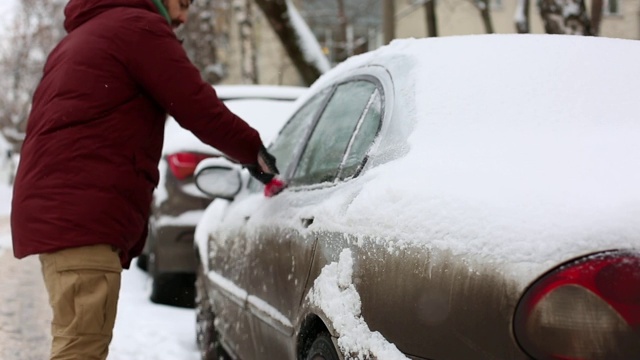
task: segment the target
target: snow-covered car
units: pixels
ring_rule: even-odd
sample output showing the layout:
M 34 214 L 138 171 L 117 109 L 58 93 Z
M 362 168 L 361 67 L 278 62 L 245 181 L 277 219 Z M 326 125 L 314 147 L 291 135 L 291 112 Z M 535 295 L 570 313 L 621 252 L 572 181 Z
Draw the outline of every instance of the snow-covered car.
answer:
M 139 267 L 149 270 L 152 280 L 151 301 L 158 303 L 191 307 L 194 301 L 195 259 L 193 248 L 193 235 L 194 229 L 204 210 L 212 199 L 203 195 L 194 185 L 194 172 L 198 163 L 206 158 L 222 156 L 218 150 L 203 143 L 189 131 L 181 127 L 173 118 L 168 118 L 165 128 L 165 137 L 161 160 L 159 164 L 160 180 L 154 195 L 149 225 L 149 232 L 143 253 L 137 261 Z M 264 142 L 268 143 L 273 138 L 292 112 L 295 101 L 308 88 L 288 86 L 242 85 L 216 85 L 215 89 L 219 97 L 229 109 L 249 123 L 259 132 Z
M 640 42 L 589 37 L 496 35 L 400 40 L 373 52 L 351 58 L 322 76 L 299 103 L 299 107 L 270 146 L 288 187 L 273 197 L 264 196 L 262 187 L 235 165 L 221 161 L 200 164 L 195 180 L 200 189 L 230 201 L 215 200 L 206 210 L 195 231 L 199 257 L 196 286 L 198 339 L 204 359 L 213 359 L 217 350 L 247 359 L 640 359 L 640 121 L 638 117 Z

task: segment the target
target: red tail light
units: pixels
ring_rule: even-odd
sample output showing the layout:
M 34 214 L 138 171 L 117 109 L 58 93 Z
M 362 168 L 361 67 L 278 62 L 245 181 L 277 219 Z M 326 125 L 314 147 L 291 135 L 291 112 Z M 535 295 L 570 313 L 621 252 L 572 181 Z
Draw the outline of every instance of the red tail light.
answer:
M 167 160 L 171 171 L 174 176 L 179 180 L 183 180 L 193 175 L 197 166 L 199 162 L 212 156 L 202 154 L 183 152 L 185 153 L 178 153 L 172 154 L 167 156 Z
M 640 253 L 615 251 L 591 256 L 566 264 L 545 275 L 526 291 L 517 308 L 514 321 L 514 329 L 517 341 L 528 354 L 537 359 L 640 359 Z

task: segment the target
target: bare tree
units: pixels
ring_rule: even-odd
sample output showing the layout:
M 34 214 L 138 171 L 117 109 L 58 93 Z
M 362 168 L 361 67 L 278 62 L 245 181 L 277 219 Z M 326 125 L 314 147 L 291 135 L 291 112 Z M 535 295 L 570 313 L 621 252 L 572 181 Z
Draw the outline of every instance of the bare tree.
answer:
M 518 33 L 530 33 L 530 0 L 517 0 L 517 4 L 515 18 L 515 23 L 516 29 Z
M 290 0 L 255 0 L 258 6 L 261 8 L 271 27 L 277 35 L 286 51 L 304 82 L 309 85 L 315 81 L 319 76 L 330 68 L 329 62 L 323 52 L 317 40 L 306 23 Z
M 426 18 L 427 36 L 430 37 L 437 37 L 438 35 L 437 27 L 436 4 L 436 0 L 426 0 L 424 3 L 425 14 Z
M 494 29 L 490 11 L 490 0 L 474 0 L 474 3 L 480 12 L 480 13 L 486 33 L 491 34 L 495 32 Z
M 395 28 L 396 24 L 395 19 L 396 14 L 395 9 L 395 0 L 383 0 L 383 29 L 384 43 L 387 44 L 391 42 L 395 37 Z
M 337 51 L 335 56 L 334 61 L 338 62 L 342 62 L 349 56 L 347 42 L 347 30 L 348 22 L 346 13 L 345 8 L 344 0 L 336 0 L 338 13 L 337 12 L 338 24 L 336 34 L 336 40 L 340 46 L 338 47 L 339 51 Z
M 21 146 L 31 105 L 31 97 L 40 80 L 45 61 L 52 48 L 65 34 L 63 27 L 63 11 L 66 1 L 62 0 L 21 0 L 17 5 L 11 28 L 3 47 L 0 51 L 0 86 L 4 91 L 0 92 L 0 131 L 17 151 Z
M 600 25 L 602 17 L 603 9 L 603 0 L 591 0 L 591 18 L 592 32 L 594 36 L 599 35 L 600 29 Z
M 540 15 L 544 23 L 545 32 L 549 34 L 562 34 L 585 35 L 595 35 L 589 16 L 587 12 L 584 0 L 539 0 L 538 4 Z
M 191 8 L 188 21 L 183 28 L 178 31 L 178 36 L 183 39 L 183 45 L 189 57 L 194 64 L 200 71 L 204 80 L 212 84 L 220 82 L 226 75 L 226 70 L 218 55 L 219 47 L 224 47 L 228 42 L 229 35 L 226 17 L 230 9 L 230 0 L 195 0 L 194 4 Z
M 234 10 L 237 23 L 238 23 L 241 53 L 241 75 L 243 83 L 252 84 L 258 84 L 257 54 L 256 43 L 253 30 L 253 4 L 251 0 L 234 0 Z
M 378 47 L 381 43 L 382 25 L 383 20 L 382 11 L 383 0 L 303 0 L 301 4 L 301 12 L 307 23 L 321 43 L 326 54 L 332 63 L 338 63 L 353 55 L 359 54 Z

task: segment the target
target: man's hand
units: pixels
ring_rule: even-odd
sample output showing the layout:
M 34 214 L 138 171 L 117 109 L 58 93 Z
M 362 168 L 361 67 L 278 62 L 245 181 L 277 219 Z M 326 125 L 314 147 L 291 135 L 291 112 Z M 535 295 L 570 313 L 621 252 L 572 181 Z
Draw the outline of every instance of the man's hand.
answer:
M 275 175 L 279 174 L 279 171 L 276 166 L 276 160 L 274 156 L 268 153 L 264 147 L 261 147 L 260 151 L 259 151 L 256 164 L 248 165 L 244 165 L 249 171 L 252 176 L 261 182 L 266 185 L 273 179 Z

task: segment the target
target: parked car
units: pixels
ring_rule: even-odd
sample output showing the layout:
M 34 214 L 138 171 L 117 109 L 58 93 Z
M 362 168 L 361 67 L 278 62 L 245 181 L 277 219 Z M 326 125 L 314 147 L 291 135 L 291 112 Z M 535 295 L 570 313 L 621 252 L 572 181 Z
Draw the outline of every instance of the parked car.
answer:
M 223 199 L 209 205 L 195 231 L 199 261 L 196 281 L 198 337 L 203 359 L 212 359 L 223 353 L 242 359 L 640 359 L 640 124 L 637 108 L 640 85 L 640 42 L 589 37 L 496 35 L 398 40 L 378 50 L 349 59 L 321 77 L 299 103 L 299 107 L 270 146 L 288 187 L 275 196 L 265 197 L 261 186 L 235 165 L 220 159 L 200 163 L 196 178 L 199 189 Z
M 166 124 L 163 151 L 159 167 L 161 173 L 159 184 L 155 192 L 149 224 L 149 233 L 143 254 L 137 259 L 139 267 L 149 270 L 152 280 L 151 301 L 158 303 L 189 307 L 193 307 L 195 271 L 195 255 L 193 249 L 193 234 L 195 226 L 205 208 L 213 200 L 203 195 L 194 185 L 194 172 L 198 163 L 204 159 L 221 156 L 219 151 L 203 143 L 189 131 L 182 128 L 173 118 L 169 118 Z M 228 108 L 248 122 L 260 132 L 263 141 L 267 142 L 271 140 L 291 113 L 293 102 L 307 89 L 302 87 L 251 85 L 223 85 L 215 87 L 218 96 Z

